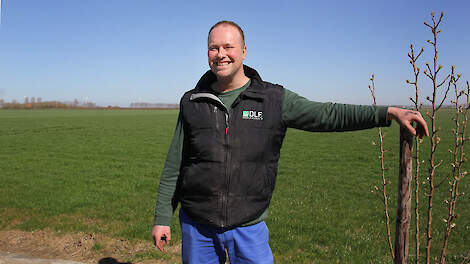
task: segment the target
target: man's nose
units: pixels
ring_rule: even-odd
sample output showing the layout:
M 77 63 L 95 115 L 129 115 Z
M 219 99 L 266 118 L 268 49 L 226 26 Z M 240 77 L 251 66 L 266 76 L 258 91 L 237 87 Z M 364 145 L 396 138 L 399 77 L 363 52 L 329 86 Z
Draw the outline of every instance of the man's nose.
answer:
M 226 49 L 225 51 L 224 47 L 220 47 L 218 51 L 217 56 L 220 58 L 222 58 L 226 56 Z

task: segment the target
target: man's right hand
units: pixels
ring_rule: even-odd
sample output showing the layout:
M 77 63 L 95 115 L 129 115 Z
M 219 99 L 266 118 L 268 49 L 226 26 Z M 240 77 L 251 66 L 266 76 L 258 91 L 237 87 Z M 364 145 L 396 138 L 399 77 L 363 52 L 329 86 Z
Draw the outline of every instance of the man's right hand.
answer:
M 164 247 L 164 246 L 170 242 L 171 238 L 171 230 L 169 226 L 155 225 L 154 226 L 152 232 L 152 234 L 154 241 L 155 246 L 162 252 L 165 252 Z

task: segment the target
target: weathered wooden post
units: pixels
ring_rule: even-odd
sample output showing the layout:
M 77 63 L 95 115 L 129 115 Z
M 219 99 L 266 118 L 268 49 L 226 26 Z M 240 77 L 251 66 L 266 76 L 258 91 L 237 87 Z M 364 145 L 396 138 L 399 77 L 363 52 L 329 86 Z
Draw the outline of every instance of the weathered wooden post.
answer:
M 397 264 L 407 263 L 408 259 L 409 234 L 411 215 L 411 195 L 412 173 L 412 148 L 413 136 L 406 130 L 408 129 L 402 127 L 400 130 L 400 166 L 399 170 L 398 193 L 395 241 L 395 256 L 394 263 Z

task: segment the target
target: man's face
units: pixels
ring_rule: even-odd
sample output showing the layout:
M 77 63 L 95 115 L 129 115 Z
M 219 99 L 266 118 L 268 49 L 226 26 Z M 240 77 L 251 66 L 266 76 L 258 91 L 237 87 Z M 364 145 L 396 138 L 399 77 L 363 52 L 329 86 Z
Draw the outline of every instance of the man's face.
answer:
M 209 65 L 213 73 L 217 76 L 218 80 L 232 78 L 236 76 L 241 71 L 243 74 L 243 61 L 246 56 L 246 47 L 242 42 L 242 38 L 238 30 L 234 26 L 222 24 L 212 29 L 208 41 L 208 59 Z

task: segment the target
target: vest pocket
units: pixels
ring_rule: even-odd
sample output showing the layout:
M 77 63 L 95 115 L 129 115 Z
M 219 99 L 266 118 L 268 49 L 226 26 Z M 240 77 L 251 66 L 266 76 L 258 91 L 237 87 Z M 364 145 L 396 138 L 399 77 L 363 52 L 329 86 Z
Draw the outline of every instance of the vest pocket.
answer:
M 246 199 L 252 199 L 256 197 L 263 199 L 270 193 L 271 188 L 269 178 L 266 174 L 267 174 L 266 165 L 262 163 L 252 162 L 241 162 L 233 167 L 234 169 L 230 179 L 231 187 L 230 192 L 236 196 L 243 196 L 248 198 Z
M 186 165 L 181 171 L 182 175 L 182 195 L 186 197 L 207 197 L 220 195 L 221 190 L 225 186 L 225 182 L 221 179 L 219 174 L 213 171 L 219 171 L 218 167 L 213 163 L 206 162 L 196 163 L 198 162 Z

